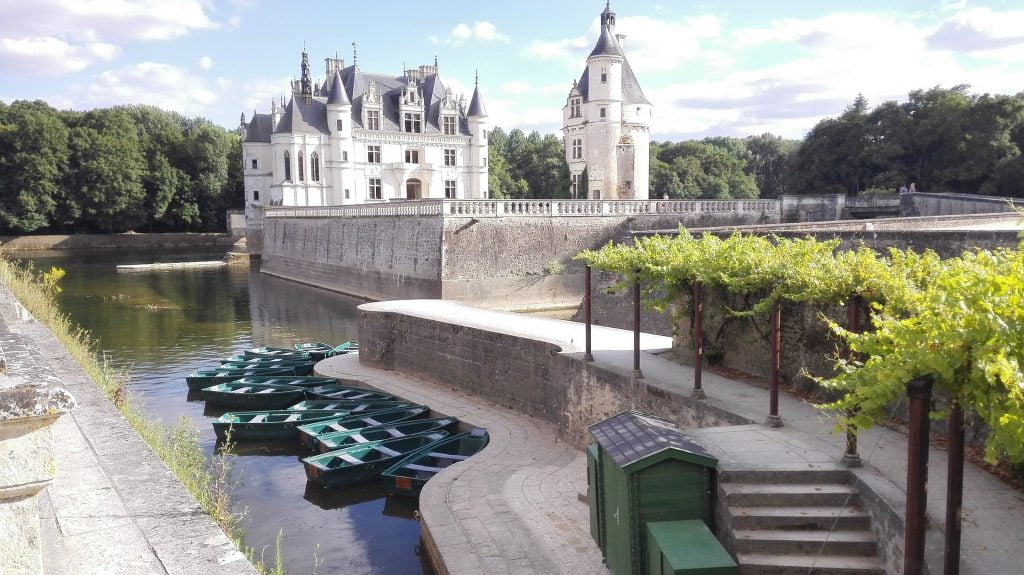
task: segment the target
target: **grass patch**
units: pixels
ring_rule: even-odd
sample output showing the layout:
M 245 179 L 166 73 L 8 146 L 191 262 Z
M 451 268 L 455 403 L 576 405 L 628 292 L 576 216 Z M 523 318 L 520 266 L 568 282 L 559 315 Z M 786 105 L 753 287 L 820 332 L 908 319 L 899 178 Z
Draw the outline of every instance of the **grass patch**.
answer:
M 204 510 L 247 557 L 262 575 L 284 575 L 281 559 L 281 535 L 275 546 L 276 557 L 274 567 L 268 567 L 262 559 L 255 560 L 255 550 L 243 544 L 244 533 L 238 525 L 243 515 L 231 509 L 231 492 L 234 485 L 230 472 L 233 457 L 230 442 L 211 459 L 207 459 L 198 441 L 199 430 L 184 416 L 175 427 L 166 428 L 149 419 L 133 405 L 126 388 L 127 375 L 112 368 L 105 358 L 97 360 L 97 343 L 87 331 L 74 324 L 59 309 L 55 297 L 61 290 L 58 284 L 64 273 L 60 268 L 52 268 L 46 272 L 37 272 L 31 265 L 23 266 L 0 255 L 0 279 L 28 311 L 39 321 L 48 326 L 52 333 L 132 426 L 176 476 Z

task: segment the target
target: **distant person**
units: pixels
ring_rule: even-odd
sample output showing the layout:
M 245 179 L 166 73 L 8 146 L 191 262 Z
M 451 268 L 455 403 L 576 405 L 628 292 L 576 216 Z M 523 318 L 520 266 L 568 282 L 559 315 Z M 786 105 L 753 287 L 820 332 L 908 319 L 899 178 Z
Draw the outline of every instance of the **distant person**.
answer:
M 914 193 L 916 192 L 915 183 L 911 182 L 909 186 L 909 193 Z
M 899 189 L 899 194 L 904 194 L 908 192 L 908 189 L 906 185 L 902 185 Z
M 669 199 L 669 195 L 666 193 L 664 193 L 663 198 L 663 200 L 667 200 Z

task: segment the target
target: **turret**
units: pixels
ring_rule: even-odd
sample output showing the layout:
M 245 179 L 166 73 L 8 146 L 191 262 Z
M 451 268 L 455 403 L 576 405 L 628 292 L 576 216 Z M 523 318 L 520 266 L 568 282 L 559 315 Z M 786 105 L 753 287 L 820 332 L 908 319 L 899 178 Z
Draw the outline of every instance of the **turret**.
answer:
M 244 142 L 247 137 L 247 128 L 246 117 L 243 111 L 240 118 L 239 132 L 240 140 Z
M 327 199 L 330 204 L 341 204 L 346 203 L 344 191 L 347 187 L 350 191 L 354 188 L 354 151 L 352 137 L 352 105 L 339 70 L 335 70 L 332 74 L 326 107 L 330 144 L 330 152 L 327 165 L 331 185 L 335 197 Z M 350 192 L 348 199 L 350 201 L 354 198 Z
M 271 115 L 271 131 L 276 131 L 278 125 L 281 119 L 282 115 L 282 109 L 277 101 L 272 100 Z
M 470 190 L 467 197 L 484 199 L 488 197 L 488 138 L 490 125 L 479 88 L 479 77 L 478 72 L 475 77 L 475 83 L 474 90 L 466 116 L 469 130 L 471 135 L 470 165 L 473 167 Z
M 301 94 L 306 104 L 310 104 L 313 96 L 313 83 L 310 74 L 310 68 L 308 60 L 308 54 L 304 48 L 302 53 L 301 70 Z

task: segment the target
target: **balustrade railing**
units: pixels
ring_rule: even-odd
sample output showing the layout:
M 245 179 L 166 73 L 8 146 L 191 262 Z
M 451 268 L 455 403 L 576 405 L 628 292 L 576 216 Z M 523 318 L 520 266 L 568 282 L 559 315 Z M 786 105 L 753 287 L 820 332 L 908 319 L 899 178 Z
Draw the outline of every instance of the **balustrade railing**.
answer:
M 267 207 L 265 214 L 268 218 L 380 217 L 385 216 L 427 216 L 485 218 L 492 217 L 572 217 L 670 215 L 676 214 L 767 213 L 772 214 L 780 212 L 779 200 L 532 200 L 468 200 L 425 200 L 386 202 L 341 206 L 307 207 Z

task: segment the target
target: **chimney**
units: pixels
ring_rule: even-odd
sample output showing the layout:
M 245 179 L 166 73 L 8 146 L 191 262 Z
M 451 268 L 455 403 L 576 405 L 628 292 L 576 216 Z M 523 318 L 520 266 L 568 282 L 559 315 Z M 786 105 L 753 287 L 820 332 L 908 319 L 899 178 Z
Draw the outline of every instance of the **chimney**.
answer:
M 620 49 L 624 50 L 625 49 L 624 44 L 626 37 L 624 34 L 617 34 L 616 37 L 620 47 Z

